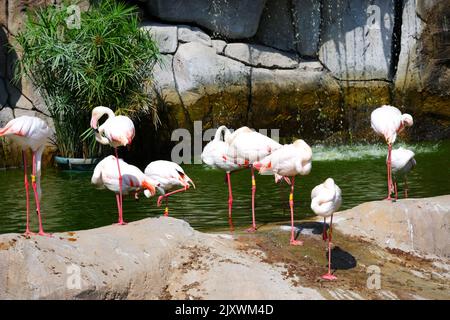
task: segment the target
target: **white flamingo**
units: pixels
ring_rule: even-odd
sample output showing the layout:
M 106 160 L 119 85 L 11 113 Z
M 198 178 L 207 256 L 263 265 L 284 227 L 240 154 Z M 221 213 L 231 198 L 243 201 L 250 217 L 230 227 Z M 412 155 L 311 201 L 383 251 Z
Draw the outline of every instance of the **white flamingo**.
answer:
M 256 184 L 253 163 L 262 159 L 281 147 L 281 144 L 268 137 L 253 130 L 247 127 L 241 127 L 232 133 L 225 136 L 225 141 L 228 145 L 226 159 L 242 166 L 243 167 L 250 167 L 251 171 L 252 195 L 252 226 L 246 231 L 251 232 L 256 231 L 255 204 Z
M 122 203 L 123 199 L 122 192 L 122 177 L 117 148 L 121 146 L 125 146 L 131 144 L 135 134 L 135 130 L 133 122 L 127 116 L 116 116 L 112 110 L 103 106 L 98 106 L 92 110 L 92 113 L 90 125 L 95 131 L 96 140 L 103 145 L 111 145 L 115 150 L 115 158 L 117 161 L 117 167 L 119 175 L 119 188 L 120 210 L 122 212 Z M 99 119 L 105 114 L 109 117 L 107 119 L 102 125 L 98 126 Z
M 194 182 L 187 176 L 182 168 L 177 164 L 173 162 L 162 160 L 158 160 L 152 162 L 146 167 L 144 172 L 146 176 L 150 177 L 150 178 L 158 183 L 157 188 L 162 195 L 158 197 L 157 205 L 160 206 L 163 199 L 166 199 L 166 205 L 164 213 L 165 216 L 168 216 L 169 212 L 168 203 L 168 197 L 176 193 L 182 192 L 188 189 L 190 184 L 195 188 Z M 165 193 L 179 186 L 183 187 L 171 192 Z
M 407 174 L 414 168 L 416 164 L 416 160 L 414 158 L 415 155 L 413 151 L 401 147 L 392 151 L 391 159 L 392 171 L 394 175 L 394 183 L 395 199 L 398 199 L 397 179 L 402 176 L 404 180 L 404 197 L 406 198 L 408 197 L 408 193 Z
M 311 209 L 318 215 L 324 217 L 324 228 L 326 224 L 326 218 L 331 216 L 328 239 L 328 273 L 321 277 L 330 281 L 338 278 L 331 273 L 331 249 L 332 229 L 333 213 L 339 209 L 342 202 L 341 189 L 337 186 L 332 178 L 328 178 L 325 182 L 317 186 L 312 190 L 311 195 Z
M 371 125 L 374 131 L 379 135 L 383 137 L 388 145 L 387 173 L 388 185 L 388 195 L 387 200 L 392 200 L 391 195 L 393 191 L 391 160 L 392 145 L 395 141 L 398 133 L 402 131 L 407 126 L 413 126 L 413 119 L 411 115 L 407 114 L 402 114 L 399 109 L 388 105 L 384 105 L 376 109 L 371 114 Z
M 230 226 L 232 229 L 232 205 L 233 201 L 231 179 L 231 172 L 238 170 L 244 167 L 235 162 L 231 160 L 227 157 L 228 145 L 224 140 L 229 139 L 230 131 L 226 126 L 220 126 L 216 131 L 215 135 L 213 140 L 208 143 L 204 148 L 201 157 L 202 161 L 209 166 L 215 168 L 226 171 L 229 197 L 228 200 L 228 206 L 229 220 Z
M 105 187 L 116 194 L 116 198 L 118 210 L 118 225 L 125 225 L 126 223 L 123 218 L 122 204 L 121 195 L 135 192 L 144 191 L 145 196 L 149 197 L 154 195 L 157 182 L 146 176 L 141 170 L 134 166 L 128 164 L 121 159 L 118 159 L 114 156 L 110 155 L 98 163 L 95 168 L 90 182 L 98 187 Z M 117 168 L 117 163 L 120 163 L 121 172 L 119 175 Z
M 302 245 L 303 242 L 295 239 L 294 214 L 294 203 L 293 199 L 295 179 L 295 175 L 306 175 L 310 173 L 312 166 L 312 151 L 309 145 L 303 140 L 300 139 L 291 144 L 284 145 L 260 161 L 254 163 L 254 167 L 259 170 L 260 173 L 271 172 L 275 174 L 275 181 L 278 183 L 283 177 L 291 186 L 291 190 L 289 198 L 289 202 L 291 214 L 291 232 L 290 245 Z
M 43 229 L 41 213 L 40 207 L 41 191 L 40 179 L 41 175 L 41 160 L 47 139 L 52 135 L 51 131 L 47 124 L 40 118 L 28 116 L 21 116 L 8 122 L 4 128 L 0 129 L 0 136 L 8 136 L 19 145 L 21 146 L 23 159 L 24 171 L 24 182 L 26 193 L 26 228 L 25 235 L 34 234 L 30 231 L 29 224 L 29 185 L 27 171 L 27 161 L 25 151 L 29 148 L 31 149 L 33 154 L 32 165 L 32 174 L 31 176 L 32 186 L 34 193 L 39 223 L 39 230 L 38 234 L 44 236 L 50 236 L 50 234 L 45 233 Z

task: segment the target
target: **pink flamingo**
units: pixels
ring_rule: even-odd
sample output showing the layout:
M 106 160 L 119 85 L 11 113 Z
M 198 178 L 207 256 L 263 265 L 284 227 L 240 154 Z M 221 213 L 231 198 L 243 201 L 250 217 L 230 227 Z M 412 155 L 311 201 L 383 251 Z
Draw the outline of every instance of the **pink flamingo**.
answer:
M 309 145 L 303 140 L 300 139 L 291 144 L 284 145 L 260 161 L 254 163 L 254 167 L 259 170 L 260 174 L 267 172 L 270 172 L 274 174 L 276 183 L 278 183 L 283 177 L 287 183 L 291 185 L 291 190 L 289 200 L 291 215 L 291 232 L 290 245 L 302 245 L 303 242 L 295 239 L 294 214 L 294 203 L 293 199 L 295 179 L 295 175 L 306 175 L 310 173 L 312 166 L 312 151 Z
M 398 133 L 402 131 L 407 126 L 413 126 L 413 119 L 411 115 L 407 114 L 402 114 L 399 109 L 388 105 L 384 105 L 376 109 L 371 114 L 371 125 L 374 131 L 379 135 L 383 136 L 388 146 L 387 170 L 388 188 L 388 195 L 386 200 L 392 200 L 391 196 L 393 189 L 391 159 L 392 145 L 395 141 Z
M 51 131 L 47 124 L 42 120 L 36 117 L 26 116 L 21 116 L 8 122 L 4 128 L 0 129 L 0 136 L 8 136 L 19 145 L 22 147 L 22 152 L 24 168 L 24 182 L 26 193 L 26 228 L 25 235 L 28 236 L 33 233 L 30 231 L 29 224 L 29 185 L 27 171 L 27 161 L 25 151 L 29 148 L 31 149 L 33 154 L 32 165 L 32 173 L 31 178 L 32 184 L 32 188 L 34 192 L 36 207 L 39 223 L 39 230 L 38 235 L 45 236 L 52 236 L 49 234 L 45 233 L 43 229 L 40 205 L 41 193 L 40 177 L 41 175 L 41 160 L 47 139 L 51 136 Z
M 120 146 L 125 146 L 132 143 L 135 133 L 134 125 L 130 118 L 123 116 L 116 116 L 112 110 L 104 106 L 100 106 L 93 109 L 90 124 L 92 128 L 96 131 L 95 134 L 96 139 L 100 144 L 112 146 L 115 150 L 115 158 L 117 161 L 117 166 L 119 174 L 119 195 L 120 203 L 119 207 L 120 215 L 122 215 L 122 203 L 123 199 L 122 192 L 122 177 L 117 148 Z M 107 119 L 100 127 L 98 124 L 99 119 L 105 114 L 109 117 Z M 126 224 L 122 221 L 119 221 L 119 225 Z
M 158 160 L 150 163 L 146 168 L 144 172 L 146 176 L 157 182 L 157 188 L 162 195 L 158 197 L 157 205 L 160 206 L 163 199 L 166 199 L 166 205 L 164 213 L 165 217 L 169 215 L 168 200 L 169 196 L 177 193 L 186 191 L 189 187 L 191 183 L 195 190 L 195 183 L 187 176 L 182 168 L 177 164 L 173 162 L 169 161 L 162 160 Z M 167 190 L 171 190 L 180 185 L 182 188 L 166 193 Z
M 407 174 L 415 167 L 416 163 L 414 157 L 415 155 L 413 151 L 401 147 L 392 151 L 391 159 L 392 165 L 392 171 L 394 175 L 394 183 L 395 199 L 398 200 L 397 185 L 397 181 L 398 177 L 403 176 L 404 180 L 404 197 L 406 198 L 408 197 L 408 193 Z
M 256 183 L 253 164 L 262 159 L 281 147 L 281 144 L 266 136 L 250 129 L 247 127 L 241 127 L 232 133 L 225 136 L 225 142 L 228 146 L 226 159 L 244 167 L 250 167 L 251 171 L 252 197 L 252 226 L 246 231 L 251 232 L 257 231 L 255 213 L 255 205 Z
M 242 166 L 231 160 L 227 157 L 228 145 L 225 141 L 225 139 L 229 139 L 229 135 L 232 134 L 226 126 L 220 126 L 216 131 L 214 139 L 205 146 L 201 155 L 201 158 L 204 163 L 211 167 L 223 170 L 226 172 L 226 176 L 228 185 L 228 194 L 229 192 L 228 204 L 229 222 L 231 229 L 233 229 L 232 220 L 232 205 L 233 201 L 231 179 L 231 172 L 244 168 Z
M 326 218 L 331 216 L 328 240 L 328 273 L 321 277 L 328 280 L 334 280 L 338 278 L 331 273 L 331 249 L 332 229 L 333 213 L 339 209 L 342 202 L 341 189 L 337 186 L 332 178 L 328 178 L 325 182 L 317 186 L 312 190 L 311 195 L 311 209 L 318 215 L 324 217 L 324 226 L 326 223 Z
M 148 197 L 155 195 L 155 187 L 157 183 L 145 175 L 141 170 L 134 166 L 128 164 L 121 159 L 118 159 L 114 156 L 110 155 L 98 163 L 95 168 L 90 182 L 98 187 L 105 187 L 116 194 L 116 198 L 118 210 L 118 224 L 122 225 L 126 224 L 123 219 L 122 202 L 121 198 L 122 194 L 126 195 L 130 193 L 142 191 L 143 190 L 145 195 Z M 117 169 L 117 164 L 120 163 L 121 172 L 119 173 Z

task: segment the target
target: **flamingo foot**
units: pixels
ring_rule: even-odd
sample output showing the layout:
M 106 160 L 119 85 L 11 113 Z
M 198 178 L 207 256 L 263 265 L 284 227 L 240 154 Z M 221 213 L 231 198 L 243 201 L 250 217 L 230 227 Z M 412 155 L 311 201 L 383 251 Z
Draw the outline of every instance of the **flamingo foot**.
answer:
M 36 233 L 29 231 L 31 230 L 26 230 L 24 234 L 23 235 L 28 238 L 33 235 L 36 235 Z
M 41 231 L 37 233 L 37 235 L 44 236 L 48 237 L 53 238 L 53 235 L 49 233 L 45 233 L 44 231 Z
M 127 225 L 128 223 L 124 221 L 119 221 L 119 222 L 114 225 Z
M 298 246 L 302 246 L 303 245 L 303 241 L 299 240 L 297 240 L 291 239 L 290 241 L 290 245 Z
M 253 233 L 257 231 L 257 228 L 253 226 L 245 230 L 248 231 L 246 232 Z
M 326 274 L 321 276 L 322 279 L 329 280 L 336 280 L 337 278 L 337 277 L 330 273 L 328 273 Z

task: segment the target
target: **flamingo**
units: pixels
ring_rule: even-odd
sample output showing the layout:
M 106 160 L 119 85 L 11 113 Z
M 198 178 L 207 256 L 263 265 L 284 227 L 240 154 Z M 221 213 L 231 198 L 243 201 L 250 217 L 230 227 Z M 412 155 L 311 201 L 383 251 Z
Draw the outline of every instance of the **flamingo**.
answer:
M 228 146 L 227 153 L 225 160 L 232 161 L 243 167 L 250 167 L 251 171 L 252 197 L 252 226 L 246 230 L 249 232 L 255 232 L 257 229 L 256 225 L 255 210 L 256 179 L 255 180 L 253 163 L 262 159 L 281 147 L 281 144 L 268 137 L 253 130 L 247 127 L 241 127 L 232 133 L 225 136 L 225 142 Z
M 228 187 L 229 198 L 228 199 L 228 205 L 229 223 L 232 230 L 232 205 L 233 201 L 231 179 L 231 172 L 242 169 L 242 166 L 231 160 L 227 158 L 226 153 L 227 155 L 228 145 L 225 141 L 225 139 L 229 139 L 230 131 L 226 126 L 220 126 L 216 131 L 214 139 L 205 146 L 201 155 L 201 158 L 204 163 L 211 167 L 223 170 L 226 172 L 226 176 Z
M 398 199 L 397 188 L 397 178 L 402 175 L 404 179 L 404 197 L 406 198 L 408 197 L 408 193 L 407 174 L 415 167 L 416 163 L 414 157 L 415 155 L 413 151 L 401 147 L 392 151 L 391 159 L 392 163 L 392 170 L 394 174 L 395 180 L 394 178 L 394 183 L 395 199 Z
M 21 116 L 8 122 L 4 128 L 0 129 L 0 136 L 8 136 L 22 148 L 22 153 L 24 169 L 24 182 L 26 193 L 26 228 L 25 235 L 28 236 L 32 234 L 29 227 L 29 186 L 27 170 L 27 161 L 25 151 L 29 148 L 31 149 L 33 154 L 32 161 L 32 173 L 31 177 L 32 187 L 34 194 L 39 223 L 39 230 L 38 235 L 45 236 L 52 236 L 49 234 L 44 232 L 42 224 L 41 209 L 40 210 L 41 188 L 40 182 L 41 172 L 41 160 L 47 139 L 52 135 L 51 131 L 46 122 L 39 118 L 28 116 Z
M 391 159 L 392 145 L 395 141 L 398 133 L 402 131 L 407 126 L 413 126 L 413 119 L 411 115 L 407 114 L 402 114 L 399 109 L 388 105 L 384 105 L 376 109 L 371 114 L 371 125 L 373 129 L 378 135 L 383 136 L 388 146 L 387 172 L 388 186 L 388 196 L 385 200 L 391 200 L 392 188 L 392 169 L 391 165 L 392 163 Z
M 254 163 L 254 167 L 259 170 L 260 174 L 267 172 L 271 172 L 274 173 L 276 184 L 283 178 L 285 178 L 286 182 L 291 185 L 291 190 L 289 198 L 289 202 L 291 214 L 291 232 L 290 245 L 302 245 L 303 242 L 295 239 L 294 214 L 294 203 L 293 199 L 295 179 L 295 175 L 306 175 L 310 173 L 312 166 L 312 151 L 309 145 L 303 140 L 299 139 L 294 142 L 295 143 L 284 145 L 260 161 Z
M 127 223 L 123 220 L 122 201 L 121 197 L 123 193 L 126 195 L 133 192 L 138 192 L 144 190 L 145 196 L 149 197 L 155 195 L 155 186 L 157 186 L 157 182 L 146 176 L 141 170 L 134 166 L 128 164 L 121 159 L 117 159 L 114 155 L 110 155 L 99 162 L 95 168 L 91 179 L 91 183 L 101 188 L 105 187 L 116 194 L 116 198 L 118 210 L 118 225 L 124 225 Z M 118 162 L 122 171 L 118 172 L 117 166 Z
M 98 142 L 104 145 L 111 145 L 115 150 L 115 158 L 117 161 L 117 167 L 119 174 L 119 188 L 120 210 L 122 212 L 122 202 L 123 198 L 122 193 L 122 177 L 117 148 L 120 146 L 125 146 L 131 144 L 135 134 L 135 130 L 134 125 L 130 118 L 123 116 L 116 116 L 112 110 L 103 106 L 98 106 L 92 110 L 92 113 L 90 125 L 95 131 L 95 137 Z M 108 117 L 107 120 L 100 126 L 97 125 L 99 120 L 105 113 Z M 123 224 L 119 222 L 119 226 Z
M 166 199 L 166 207 L 164 213 L 165 216 L 168 216 L 169 212 L 168 203 L 168 197 L 176 193 L 182 192 L 187 190 L 191 184 L 195 190 L 195 185 L 193 181 L 187 176 L 182 168 L 177 164 L 170 161 L 160 160 L 149 163 L 144 172 L 146 176 L 150 178 L 158 183 L 157 188 L 162 195 L 158 197 L 157 205 L 160 206 L 163 199 Z M 166 193 L 167 190 L 170 190 L 180 185 L 182 188 Z
M 328 240 L 328 272 L 321 278 L 328 280 L 334 280 L 338 278 L 331 273 L 331 249 L 332 229 L 333 213 L 339 209 L 342 202 L 341 189 L 337 186 L 332 178 L 327 178 L 325 182 L 317 186 L 312 190 L 311 195 L 311 208 L 315 213 L 315 214 L 324 217 L 324 226 L 326 223 L 326 218 L 331 216 Z

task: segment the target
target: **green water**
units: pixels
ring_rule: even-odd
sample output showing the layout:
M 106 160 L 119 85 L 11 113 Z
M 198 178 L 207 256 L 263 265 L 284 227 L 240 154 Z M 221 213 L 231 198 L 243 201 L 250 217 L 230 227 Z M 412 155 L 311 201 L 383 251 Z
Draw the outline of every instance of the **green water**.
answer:
M 382 199 L 386 196 L 386 185 L 385 162 L 386 148 L 383 144 L 370 146 L 351 146 L 331 147 L 313 146 L 313 168 L 309 176 L 297 177 L 294 198 L 296 219 L 312 215 L 309 205 L 311 189 L 328 177 L 333 177 L 343 192 L 343 209 L 350 208 L 363 202 Z M 97 190 L 90 183 L 90 173 L 65 172 L 54 169 L 44 169 L 42 183 L 43 194 L 42 209 L 45 229 L 49 232 L 57 232 L 93 228 L 114 223 L 117 219 L 117 210 L 114 194 L 107 190 Z M 184 165 L 185 172 L 196 182 L 197 189 L 174 195 L 170 201 L 170 216 L 187 220 L 195 229 L 206 230 L 228 228 L 228 213 L 227 204 L 228 194 L 223 172 L 207 168 L 202 165 Z M 438 143 L 428 143 L 406 146 L 416 152 L 417 167 L 409 174 L 409 197 L 425 197 L 450 194 L 449 172 L 450 140 Z M 23 232 L 25 228 L 25 195 L 23 185 L 23 174 L 21 169 L 0 171 L 0 233 Z M 289 220 L 288 196 L 289 189 L 287 184 L 276 185 L 271 176 L 261 176 L 257 175 L 256 216 L 258 225 L 273 222 Z M 234 200 L 233 221 L 236 228 L 243 228 L 249 226 L 251 219 L 251 183 L 249 170 L 232 174 L 232 180 Z M 138 202 L 131 197 L 126 197 L 124 201 L 124 217 L 127 222 L 161 215 L 164 209 L 156 207 L 156 198 L 148 199 L 142 196 Z M 36 214 L 32 213 L 33 227 L 36 231 Z

